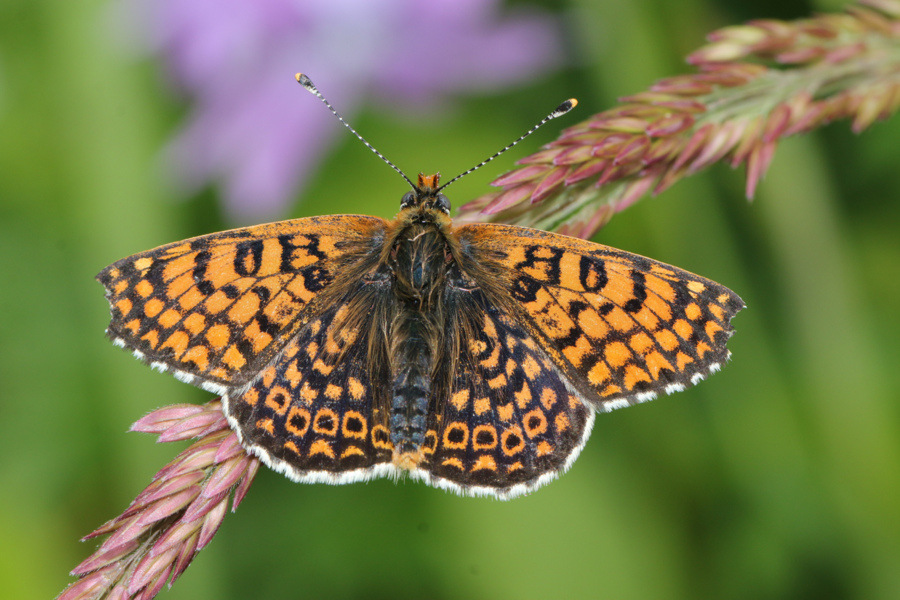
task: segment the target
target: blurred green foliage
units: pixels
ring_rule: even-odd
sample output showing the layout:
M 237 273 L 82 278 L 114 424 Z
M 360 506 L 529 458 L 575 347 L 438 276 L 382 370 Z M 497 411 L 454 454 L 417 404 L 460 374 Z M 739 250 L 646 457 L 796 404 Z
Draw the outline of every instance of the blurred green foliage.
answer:
M 165 598 L 593 598 L 900 598 L 900 287 L 899 118 L 854 137 L 845 122 L 783 144 L 753 204 L 742 199 L 742 175 L 719 166 L 617 216 L 597 240 L 664 260 L 720 281 L 740 293 L 749 307 L 736 318 L 732 364 L 694 390 L 598 418 L 592 439 L 570 473 L 533 495 L 509 502 L 461 498 L 420 485 L 385 481 L 337 487 L 298 485 L 264 469 L 238 513 L 227 518 L 217 537 Z M 6 0 L 0 7 L 0 549 L 0 598 L 50 598 L 70 581 L 66 573 L 94 547 L 76 540 L 117 513 L 180 448 L 125 431 L 141 415 L 166 403 L 206 401 L 210 395 L 150 370 L 104 340 L 107 305 L 93 275 L 125 254 L 222 228 L 213 190 L 179 204 L 155 167 L 159 150 L 185 109 L 162 85 L 158 67 L 127 55 L 110 38 L 106 3 Z M 571 124 L 666 75 L 687 71 L 680 57 L 701 44 L 706 31 L 754 16 L 792 18 L 835 7 L 787 1 L 749 6 L 709 0 L 575 0 L 558 9 L 566 18 L 573 66 L 551 80 L 498 97 L 465 99 L 456 111 L 398 121 L 369 110 L 354 120 L 356 127 L 407 172 L 460 172 L 509 141 L 566 96 L 582 100 Z M 391 217 L 405 188 L 400 179 L 347 134 L 289 216 L 353 211 Z M 458 204 L 485 191 L 488 180 L 555 135 L 550 125 L 508 157 L 454 185 L 450 197 Z M 298 88 L 297 102 L 315 102 Z

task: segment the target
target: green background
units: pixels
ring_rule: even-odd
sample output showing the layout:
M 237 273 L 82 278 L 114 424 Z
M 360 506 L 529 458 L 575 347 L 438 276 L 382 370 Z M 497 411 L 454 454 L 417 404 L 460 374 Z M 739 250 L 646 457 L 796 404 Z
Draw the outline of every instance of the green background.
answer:
M 719 165 L 617 215 L 596 240 L 672 263 L 725 283 L 749 305 L 734 321 L 733 360 L 723 371 L 693 390 L 598 418 L 592 438 L 571 472 L 531 496 L 508 502 L 462 498 L 417 484 L 383 481 L 339 487 L 300 485 L 262 469 L 243 504 L 165 598 L 671 598 L 900 598 L 900 241 L 900 118 L 893 118 L 856 137 L 845 121 L 782 144 L 753 204 L 743 199 L 743 173 Z M 66 574 L 95 547 L 77 539 L 120 511 L 184 444 L 155 444 L 150 436 L 125 432 L 132 422 L 155 407 L 178 402 L 205 402 L 212 396 L 149 369 L 104 339 L 108 309 L 94 274 L 113 260 L 160 244 L 223 228 L 214 190 L 178 203 L 154 169 L 160 149 L 187 110 L 162 86 L 159 65 L 121 53 L 105 29 L 105 2 L 4 0 L 0 10 L 0 598 L 50 599 L 72 580 Z M 640 91 L 662 76 L 689 71 L 681 59 L 717 27 L 755 17 L 796 18 L 838 4 L 756 3 L 581 0 L 547 7 L 567 15 L 570 66 L 554 76 L 495 96 L 460 100 L 455 111 L 405 119 L 371 109 L 355 116 L 354 125 L 407 172 L 459 173 L 520 133 L 564 97 L 579 97 L 578 111 L 540 132 L 509 156 L 454 185 L 450 195 L 456 205 L 486 191 L 488 182 L 564 127 L 612 105 L 616 97 Z M 344 133 L 288 216 L 358 211 L 390 218 L 406 190 L 396 175 Z M 297 103 L 316 101 L 297 89 Z

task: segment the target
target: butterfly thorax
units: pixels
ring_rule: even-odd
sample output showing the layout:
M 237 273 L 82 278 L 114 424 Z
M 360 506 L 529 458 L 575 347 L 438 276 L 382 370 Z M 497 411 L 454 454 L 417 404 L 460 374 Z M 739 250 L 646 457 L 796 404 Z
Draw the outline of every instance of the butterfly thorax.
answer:
M 426 418 L 433 386 L 432 377 L 435 361 L 442 343 L 443 321 L 443 302 L 449 268 L 453 263 L 453 237 L 450 219 L 446 213 L 450 206 L 444 197 L 435 193 L 437 176 L 419 176 L 420 187 L 404 197 L 399 214 L 387 241 L 389 252 L 386 258 L 391 274 L 393 294 L 396 300 L 389 333 L 393 390 L 391 408 L 391 438 L 394 444 L 394 462 L 405 469 L 421 462 L 426 429 Z

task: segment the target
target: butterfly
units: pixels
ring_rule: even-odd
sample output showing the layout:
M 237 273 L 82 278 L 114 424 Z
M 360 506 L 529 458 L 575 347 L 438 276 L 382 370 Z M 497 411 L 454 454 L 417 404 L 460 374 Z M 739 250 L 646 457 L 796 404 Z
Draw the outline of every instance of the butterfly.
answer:
M 159 370 L 221 396 L 224 414 L 246 450 L 294 481 L 340 484 L 401 475 L 465 495 L 509 498 L 531 492 L 569 468 L 585 444 L 597 412 L 606 412 L 687 388 L 720 368 L 730 355 L 724 344 L 732 334 L 731 319 L 745 304 L 727 287 L 670 265 L 588 241 L 527 228 L 498 224 L 453 225 L 438 176 L 420 174 L 393 221 L 353 214 L 303 218 L 214 233 L 166 245 L 118 261 L 98 273 L 111 307 L 110 339 Z

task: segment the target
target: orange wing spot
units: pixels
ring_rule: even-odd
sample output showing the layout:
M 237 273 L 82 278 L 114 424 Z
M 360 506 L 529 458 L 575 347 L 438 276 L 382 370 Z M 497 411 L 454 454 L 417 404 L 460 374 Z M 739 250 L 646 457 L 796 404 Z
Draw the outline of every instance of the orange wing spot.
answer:
M 536 342 L 531 338 L 529 337 L 522 340 L 522 342 L 525 346 L 531 350 L 537 350 L 537 346 Z
M 180 275 L 167 283 L 166 290 L 166 295 L 170 298 L 177 298 L 190 289 L 194 284 L 193 275 L 189 272 Z
M 489 399 L 487 397 L 483 397 L 476 400 L 473 405 L 476 415 L 480 416 L 486 412 L 488 412 L 491 408 Z
M 347 458 L 351 456 L 360 456 L 364 457 L 366 456 L 364 451 L 358 447 L 351 445 L 346 448 L 341 454 L 340 458 L 343 459 Z
M 163 281 L 169 281 L 181 275 L 187 273 L 193 281 L 192 271 L 196 263 L 197 252 L 193 252 L 186 254 L 183 252 L 190 252 L 189 248 L 183 246 L 180 252 L 175 248 L 169 250 L 164 257 L 167 261 L 164 267 L 163 276 Z
M 731 298 L 730 298 L 729 294 L 725 293 L 723 293 L 718 296 L 716 300 L 721 304 L 725 304 L 729 302 Z
M 588 373 L 588 381 L 594 386 L 598 386 L 608 381 L 611 377 L 611 372 L 604 360 L 599 359 L 594 365 Z
M 525 440 L 521 428 L 518 426 L 514 426 L 504 430 L 501 436 L 501 448 L 504 454 L 508 456 L 512 456 L 522 451 L 525 446 Z
M 285 348 L 283 356 L 288 359 L 294 358 L 298 353 L 300 349 L 299 345 L 293 341 Z
M 678 352 L 676 356 L 676 360 L 677 366 L 679 371 L 684 371 L 686 366 L 694 362 L 694 359 L 688 355 L 682 352 Z
M 540 399 L 541 404 L 546 408 L 544 409 L 550 410 L 556 403 L 558 398 L 556 392 L 550 388 L 546 387 L 542 389 Z
M 540 409 L 534 409 L 524 415 L 522 420 L 527 437 L 532 438 L 538 435 L 545 433 L 548 425 L 546 417 Z
M 553 446 L 546 441 L 543 441 L 538 444 L 536 452 L 538 457 L 545 456 L 553 452 Z
M 251 406 L 256 406 L 259 400 L 259 391 L 255 388 L 251 388 L 241 396 L 241 400 L 245 403 Z
M 149 318 L 154 318 L 161 312 L 164 307 L 164 303 L 158 298 L 152 298 L 144 304 L 144 314 Z
M 645 358 L 646 365 L 651 375 L 654 380 L 659 379 L 660 370 L 667 369 L 673 372 L 676 370 L 671 364 L 661 353 L 655 351 L 646 355 Z
M 478 450 L 490 450 L 495 448 L 498 442 L 496 429 L 493 425 L 483 424 L 474 428 L 472 438 L 473 436 L 473 449 Z
M 231 370 L 237 370 L 241 368 L 246 364 L 246 360 L 237 348 L 233 344 L 223 353 L 222 360 Z
M 506 375 L 509 376 L 518 369 L 518 365 L 513 359 L 508 359 L 505 368 Z
M 702 315 L 702 311 L 697 304 L 692 302 L 688 304 L 685 308 L 685 313 L 688 319 L 694 321 L 699 319 Z
M 251 341 L 254 353 L 259 354 L 270 344 L 273 339 L 269 334 L 264 333 L 260 330 L 258 322 L 255 320 L 248 325 L 244 331 L 245 338 Z
M 207 347 L 202 345 L 195 345 L 188 349 L 181 357 L 181 361 L 186 362 L 193 362 L 199 371 L 206 371 L 209 365 L 209 351 Z
M 183 314 L 173 309 L 168 309 L 160 315 L 158 320 L 161 326 L 166 329 L 174 327 L 181 319 Z
M 604 347 L 604 357 L 607 363 L 613 367 L 618 367 L 627 363 L 631 359 L 632 354 L 628 348 L 624 343 L 615 341 L 608 344 Z
M 635 324 L 633 319 L 620 307 L 616 306 L 604 317 L 610 325 L 619 332 L 627 332 L 632 330 Z
M 483 360 L 478 363 L 487 369 L 495 369 L 499 364 L 500 347 L 499 344 L 495 344 L 491 352 L 490 356 Z
M 723 331 L 723 329 L 717 322 L 713 321 L 708 321 L 705 326 L 706 334 L 710 340 L 715 340 L 715 334 L 720 331 Z
M 693 332 L 693 328 L 690 323 L 683 319 L 679 319 L 675 321 L 672 328 L 681 338 L 686 340 L 690 338 L 690 337 Z
M 173 349 L 176 357 L 180 357 L 187 349 L 190 339 L 187 333 L 182 329 L 171 334 L 162 345 L 160 349 L 169 347 Z
M 651 331 L 655 330 L 658 326 L 660 322 L 659 318 L 651 309 L 647 302 L 645 302 L 641 309 L 637 312 L 633 314 L 634 319 L 645 329 Z
M 706 290 L 706 286 L 702 283 L 698 281 L 691 281 L 687 283 L 687 287 L 690 291 L 696 293 L 694 294 L 699 294 Z
M 505 374 L 501 373 L 494 378 L 487 381 L 488 384 L 491 389 L 498 389 L 504 387 L 507 383 L 507 379 Z
M 304 382 L 302 386 L 299 394 L 302 400 L 308 405 L 312 403 L 318 396 L 318 391 L 311 387 L 308 382 Z
M 663 276 L 664 277 L 671 277 L 675 275 L 674 271 L 660 264 L 651 264 L 650 272 L 654 274 Z
M 368 432 L 368 427 L 366 418 L 359 411 L 347 411 L 343 417 L 341 430 L 344 437 L 365 440 Z
M 149 268 L 153 263 L 153 259 L 149 257 L 143 257 L 138 259 L 133 263 L 135 269 L 139 271 L 143 271 Z
M 134 286 L 134 290 L 141 296 L 145 298 L 151 295 L 154 289 L 152 285 L 149 281 L 145 280 L 141 280 Z
M 671 302 L 675 299 L 669 300 L 660 296 L 658 291 L 655 287 L 650 289 L 644 301 L 644 308 L 649 310 L 657 317 L 665 321 L 669 321 L 672 317 Z M 654 328 L 647 323 L 644 327 Z
M 328 408 L 322 408 L 317 411 L 313 423 L 313 431 L 322 435 L 333 436 L 337 433 L 339 425 L 339 419 L 337 414 L 332 410 Z
M 697 355 L 702 359 L 706 353 L 710 352 L 713 349 L 709 345 L 704 342 L 699 342 L 696 347 Z
M 130 299 L 126 298 L 122 298 L 116 302 L 116 308 L 121 316 L 125 316 L 127 314 L 131 311 L 133 305 Z
M 514 408 L 511 402 L 510 403 L 497 407 L 497 413 L 501 421 L 505 422 L 511 420 L 513 415 Z
M 480 355 L 487 349 L 487 345 L 484 341 L 478 340 L 473 340 L 469 342 L 469 346 L 470 352 L 474 355 Z
M 298 368 L 298 364 L 296 360 L 292 360 L 285 369 L 284 376 L 292 389 L 294 389 L 300 384 L 303 379 L 303 375 Z
M 330 399 L 335 401 L 339 399 L 343 393 L 343 389 L 336 385 L 332 384 L 328 384 L 324 392 L 326 397 Z
M 540 366 L 531 355 L 528 355 L 522 363 L 522 367 L 524 371 L 527 378 L 531 380 L 535 379 L 539 375 L 541 371 L 541 367 Z
M 138 319 L 133 319 L 126 323 L 123 327 L 131 331 L 133 335 L 137 335 L 141 325 L 141 321 Z
M 153 349 L 155 349 L 159 342 L 159 331 L 155 329 L 149 331 L 142 336 L 140 340 L 147 342 L 149 346 Z
M 532 393 L 527 381 L 523 381 L 521 389 L 513 393 L 514 399 L 517 405 L 520 409 L 524 409 L 529 404 L 532 399 Z M 508 404 L 509 410 L 509 417 L 504 418 L 505 421 L 511 418 L 512 404 Z
M 600 395 L 604 397 L 609 397 L 615 395 L 621 394 L 622 390 L 618 385 L 612 384 L 603 389 Z
M 707 307 L 713 315 L 720 321 L 724 320 L 725 316 L 724 308 L 716 304 L 711 304 Z
M 438 439 L 436 431 L 430 428 L 425 435 L 425 440 L 422 449 L 423 453 L 431 455 L 435 452 L 437 445 Z
M 639 332 L 631 337 L 629 341 L 632 350 L 635 354 L 642 355 L 655 346 L 652 339 L 646 332 Z
M 279 415 L 284 415 L 287 411 L 290 404 L 290 392 L 282 386 L 276 386 L 271 388 L 266 395 L 265 404 L 268 407 L 272 409 Z
M 118 268 L 110 268 L 109 273 L 108 273 L 110 278 L 112 279 L 116 279 L 120 276 L 120 272 Z
M 272 419 L 266 418 L 265 419 L 261 419 L 256 422 L 256 427 L 265 431 L 271 435 L 274 435 L 274 423 Z
M 646 371 L 635 365 L 628 365 L 625 369 L 624 381 L 623 382 L 626 389 L 630 390 L 634 389 L 635 385 L 640 382 L 651 382 L 651 376 Z
M 318 333 L 321 328 L 322 323 L 321 320 L 317 319 L 309 324 L 309 327 L 311 331 L 314 335 Z
M 218 314 L 223 312 L 231 305 L 232 301 L 225 293 L 220 290 L 215 292 L 204 301 L 206 310 L 211 314 Z
M 569 428 L 570 424 L 568 417 L 565 414 L 561 413 L 555 417 L 555 425 L 557 433 L 563 433 Z
M 184 321 L 184 325 L 185 329 L 195 336 L 200 334 L 206 326 L 206 318 L 201 313 L 191 313 Z M 173 310 L 166 312 L 177 312 Z
M 315 359 L 318 354 L 319 346 L 316 342 L 311 342 L 306 349 L 307 356 L 311 359 Z
M 244 324 L 248 322 L 256 315 L 260 308 L 260 298 L 254 293 L 246 293 L 236 299 L 228 312 L 230 319 L 237 323 Z
M 325 440 L 316 440 L 311 444 L 309 454 L 313 456 L 320 454 L 327 456 L 330 458 L 334 458 L 335 454 L 332 448 L 331 443 Z
M 473 471 L 485 470 L 496 471 L 497 467 L 495 460 L 491 455 L 487 454 L 479 455 L 471 469 Z
M 585 336 L 581 334 L 573 345 L 566 346 L 563 350 L 563 354 L 566 358 L 574 367 L 579 368 L 584 358 L 592 353 L 592 349 L 590 344 Z
M 577 316 L 577 325 L 582 332 L 594 339 L 605 339 L 609 334 L 610 328 L 595 310 L 587 308 L 580 311 Z
M 511 464 L 506 467 L 507 471 L 507 473 L 511 473 L 517 470 L 524 468 L 522 463 L 520 461 L 516 461 L 516 462 Z
M 292 406 L 286 419 L 285 427 L 289 432 L 298 437 L 305 436 L 309 428 L 311 420 L 311 415 L 309 411 L 303 408 Z
M 300 455 L 301 454 L 299 449 L 294 442 L 290 441 L 283 443 L 283 447 L 293 452 L 298 455 Z
M 453 404 L 457 411 L 463 411 L 469 401 L 470 393 L 468 389 L 463 389 L 451 395 L 450 401 Z
M 657 343 L 666 351 L 671 352 L 679 346 L 679 342 L 674 333 L 668 329 L 664 329 L 654 333 Z
M 307 303 L 315 297 L 315 293 L 309 291 L 305 286 L 305 280 L 301 275 L 297 275 L 289 281 L 285 287 L 293 296 L 300 299 L 305 304 Z
M 443 446 L 448 449 L 455 450 L 460 450 L 465 449 L 468 442 L 469 434 L 468 426 L 464 423 L 460 422 L 454 422 L 447 425 L 444 431 L 443 440 Z
M 196 287 L 189 289 L 189 290 L 179 297 L 178 302 L 182 309 L 186 311 L 192 309 L 205 299 L 205 297 Z
M 379 449 L 393 450 L 393 445 L 390 440 L 390 432 L 384 425 L 375 425 L 372 429 L 372 442 L 373 446 Z
M 269 366 L 261 372 L 262 381 L 264 387 L 269 388 L 273 385 L 276 377 L 276 370 L 274 366 Z
M 334 368 L 333 366 L 329 366 L 324 363 L 321 359 L 316 359 L 313 365 L 313 369 L 324 375 L 330 375 Z
M 568 397 L 568 404 L 571 409 L 576 409 L 582 405 L 582 401 L 576 396 L 570 394 Z
M 456 468 L 461 471 L 465 471 L 464 466 L 461 460 L 457 458 L 448 458 L 442 461 L 442 466 L 451 466 Z
M 366 391 L 364 385 L 357 379 L 353 377 L 348 377 L 348 390 L 352 398 L 357 401 L 361 400 Z

